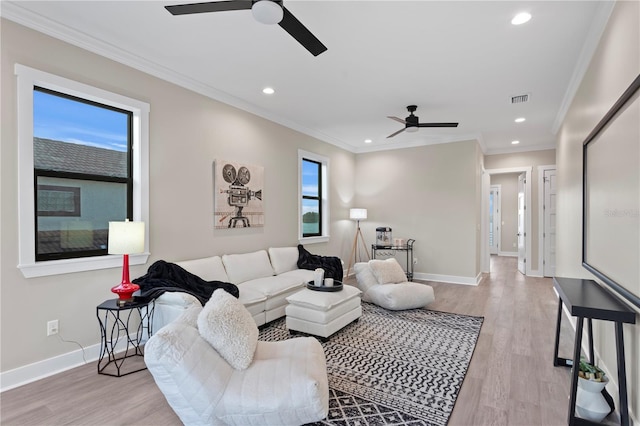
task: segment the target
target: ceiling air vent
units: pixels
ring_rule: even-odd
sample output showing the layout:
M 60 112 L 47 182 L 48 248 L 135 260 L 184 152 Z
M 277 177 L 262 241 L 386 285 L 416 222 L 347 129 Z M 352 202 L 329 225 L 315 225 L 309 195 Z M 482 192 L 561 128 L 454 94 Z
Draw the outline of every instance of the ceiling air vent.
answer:
M 511 104 L 515 104 L 528 102 L 529 100 L 529 94 L 523 94 L 519 95 L 516 95 L 511 97 Z

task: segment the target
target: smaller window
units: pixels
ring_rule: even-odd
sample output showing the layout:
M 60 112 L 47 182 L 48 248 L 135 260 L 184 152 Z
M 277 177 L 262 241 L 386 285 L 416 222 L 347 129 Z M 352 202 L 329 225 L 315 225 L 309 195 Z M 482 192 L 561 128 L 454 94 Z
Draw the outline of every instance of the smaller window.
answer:
M 312 153 L 299 150 L 299 194 L 300 198 L 299 211 L 299 236 L 300 242 L 308 243 L 323 242 L 328 241 L 328 233 L 329 213 L 327 192 L 328 184 L 328 159 Z
M 80 187 L 71 187 L 48 185 L 38 185 L 37 192 L 37 216 L 70 216 L 77 217 L 81 216 L 80 207 Z
M 302 219 L 303 237 L 322 236 L 322 226 L 321 195 L 322 191 L 321 184 L 321 163 L 304 158 L 302 162 Z

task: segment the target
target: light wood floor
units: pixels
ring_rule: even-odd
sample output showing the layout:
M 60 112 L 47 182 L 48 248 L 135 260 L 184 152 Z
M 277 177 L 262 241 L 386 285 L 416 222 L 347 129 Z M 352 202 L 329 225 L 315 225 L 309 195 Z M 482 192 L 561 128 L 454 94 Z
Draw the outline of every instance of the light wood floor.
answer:
M 478 287 L 438 283 L 429 283 L 434 287 L 436 298 L 430 309 L 484 317 L 484 324 L 467 374 L 448 425 L 542 425 L 566 425 L 569 387 L 569 369 L 552 366 L 553 350 L 557 303 L 550 279 L 523 277 L 516 269 L 516 258 L 494 257 L 491 261 L 491 274 L 487 275 Z M 119 378 L 97 375 L 95 362 L 58 375 L 2 393 L 0 397 L 0 424 L 6 425 L 181 425 L 180 421 L 167 404 L 147 370 Z M 571 357 L 573 334 L 567 320 L 563 320 L 560 356 Z

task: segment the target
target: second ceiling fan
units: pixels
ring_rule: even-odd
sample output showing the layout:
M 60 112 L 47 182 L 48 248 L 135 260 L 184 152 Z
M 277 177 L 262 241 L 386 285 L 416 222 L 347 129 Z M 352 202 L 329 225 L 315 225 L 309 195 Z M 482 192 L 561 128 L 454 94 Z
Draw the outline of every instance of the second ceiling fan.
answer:
M 417 105 L 410 105 L 406 107 L 410 114 L 404 120 L 400 118 L 392 116 L 387 117 L 401 123 L 405 124 L 405 128 L 402 129 L 386 137 L 391 138 L 404 131 L 412 132 L 417 130 L 421 127 L 457 127 L 459 123 L 455 122 L 441 123 L 419 123 L 419 117 L 415 116 L 414 113 L 417 109 Z
M 181 15 L 214 12 L 241 10 L 251 10 L 255 19 L 261 23 L 270 24 L 277 24 L 287 32 L 312 54 L 317 56 L 327 50 L 327 47 L 321 42 L 292 14 L 283 5 L 283 0 L 230 0 L 226 1 L 218 1 L 165 6 L 165 7 L 172 15 Z

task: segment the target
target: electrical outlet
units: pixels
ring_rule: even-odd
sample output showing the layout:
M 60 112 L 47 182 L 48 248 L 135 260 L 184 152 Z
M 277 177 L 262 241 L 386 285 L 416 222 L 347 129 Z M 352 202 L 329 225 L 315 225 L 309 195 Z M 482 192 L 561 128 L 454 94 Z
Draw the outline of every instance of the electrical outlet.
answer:
M 413 264 L 416 265 L 418 264 L 418 259 L 419 258 L 415 257 L 413 259 Z
M 47 336 L 58 334 L 59 330 L 59 322 L 56 318 L 56 320 L 52 320 L 47 322 Z

